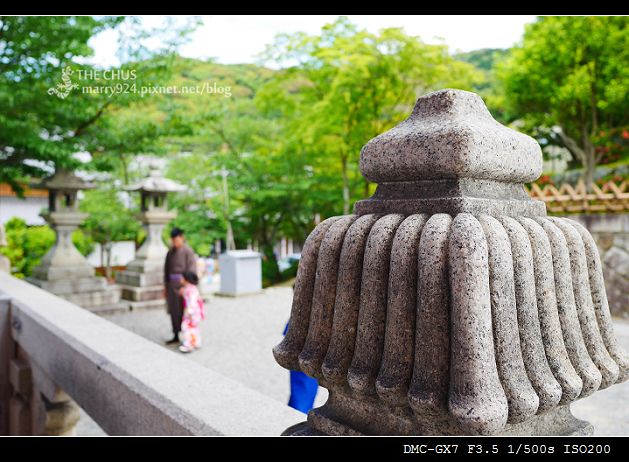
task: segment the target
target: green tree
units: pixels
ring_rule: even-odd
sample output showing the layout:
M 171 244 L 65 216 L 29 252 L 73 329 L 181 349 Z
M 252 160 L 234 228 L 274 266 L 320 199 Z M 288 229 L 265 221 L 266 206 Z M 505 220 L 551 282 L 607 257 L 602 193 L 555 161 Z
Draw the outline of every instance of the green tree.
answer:
M 0 181 L 9 183 L 18 194 L 22 193 L 20 182 L 23 178 L 48 176 L 57 166 L 73 170 L 79 168 L 111 169 L 120 158 L 121 135 L 134 151 L 153 149 L 161 132 L 155 128 L 128 118 L 121 120 L 120 108 L 137 107 L 148 101 L 139 89 L 167 82 L 177 61 L 175 51 L 190 28 L 188 24 L 176 27 L 166 23 L 164 29 L 146 30 L 133 17 L 99 18 L 84 16 L 1 16 L 0 22 Z M 100 69 L 84 63 L 81 59 L 93 53 L 87 43 L 92 36 L 105 29 L 115 27 L 123 33 L 121 52 L 126 60 L 118 69 Z M 142 42 L 148 36 L 165 39 L 164 46 L 156 51 L 148 51 Z M 79 151 L 92 154 L 92 160 L 86 165 L 76 155 Z M 136 91 L 130 91 L 129 84 L 135 85 Z M 127 130 L 119 131 L 122 124 Z
M 506 59 L 498 63 L 496 75 L 501 84 L 505 106 L 512 120 L 518 119 L 524 129 L 544 142 L 555 142 L 567 148 L 573 157 L 583 168 L 583 177 L 588 185 L 592 181 L 595 167 L 600 162 L 603 151 L 597 149 L 601 135 L 608 136 L 627 128 L 629 113 L 629 17 L 621 16 L 560 16 L 556 17 L 539 17 L 535 23 L 527 25 L 521 44 L 513 48 Z
M 215 242 L 220 239 L 224 239 L 226 235 L 226 219 L 223 207 L 223 200 L 221 192 L 221 178 L 217 175 L 215 156 L 209 153 L 181 153 L 176 156 L 170 157 L 165 172 L 165 176 L 189 187 L 185 192 L 169 195 L 168 200 L 169 208 L 177 211 L 178 215 L 171 223 L 170 227 L 178 227 L 184 230 L 189 245 L 200 255 L 209 255 Z
M 369 140 L 399 123 L 408 116 L 417 97 L 428 92 L 446 87 L 468 89 L 483 76 L 472 65 L 453 59 L 445 45 L 427 45 L 417 37 L 409 36 L 400 28 L 383 29 L 377 35 L 358 28 L 342 17 L 323 28 L 320 36 L 309 36 L 303 33 L 277 36 L 275 43 L 268 47 L 261 59 L 289 63 L 297 63 L 283 72 L 259 93 L 259 98 L 267 114 L 282 113 L 287 121 L 282 137 L 300 139 L 284 144 L 292 148 L 298 146 L 308 152 L 311 159 L 319 159 L 318 166 L 326 177 L 335 176 L 341 180 L 342 213 L 349 214 L 351 199 L 370 197 L 372 190 L 369 184 L 359 173 L 358 164 L 360 150 Z
M 85 191 L 85 198 L 79 203 L 80 211 L 90 213 L 89 217 L 81 224 L 80 229 L 90 237 L 92 241 L 101 245 L 101 261 L 105 261 L 106 275 L 108 279 L 112 277 L 111 270 L 111 253 L 114 242 L 129 240 L 136 241 L 141 231 L 141 227 L 138 221 L 133 215 L 133 211 L 125 201 L 125 194 L 112 184 L 101 183 L 99 188 L 93 190 Z
M 166 176 L 189 186 L 188 191 L 173 198 L 171 202 L 180 214 L 172 223 L 184 228 L 191 245 L 200 253 L 218 238 L 224 239 L 227 246 L 231 235 L 237 249 L 252 244 L 257 245 L 265 254 L 270 265 L 274 264 L 273 249 L 278 237 L 291 237 L 303 241 L 311 229 L 316 209 L 313 198 L 313 178 L 306 157 L 295 151 L 289 155 L 281 146 L 290 141 L 278 137 L 282 127 L 280 114 L 263 113 L 257 105 L 256 94 L 260 87 L 278 74 L 265 68 L 247 65 L 223 66 L 210 63 L 196 63 L 183 72 L 178 86 L 201 85 L 209 82 L 230 90 L 230 97 L 211 95 L 179 98 L 179 103 L 189 108 L 187 115 L 192 132 L 189 136 L 169 140 L 173 146 L 179 144 L 179 151 L 191 151 L 170 158 Z
M 71 168 L 79 164 L 71 155 L 76 148 L 68 136 L 61 136 L 71 130 L 77 130 L 81 124 L 78 119 L 70 123 L 67 117 L 59 117 L 59 111 L 72 103 L 60 106 L 56 97 L 46 97 L 48 88 L 53 86 L 52 77 L 58 77 L 61 84 L 61 69 L 66 67 L 72 57 L 90 55 L 91 49 L 86 45 L 90 37 L 107 27 L 108 21 L 98 21 L 91 17 L 1 16 L 0 24 L 0 181 L 7 182 L 19 193 L 23 192 L 18 181 L 25 175 L 35 177 L 48 173 L 47 164 L 54 163 Z

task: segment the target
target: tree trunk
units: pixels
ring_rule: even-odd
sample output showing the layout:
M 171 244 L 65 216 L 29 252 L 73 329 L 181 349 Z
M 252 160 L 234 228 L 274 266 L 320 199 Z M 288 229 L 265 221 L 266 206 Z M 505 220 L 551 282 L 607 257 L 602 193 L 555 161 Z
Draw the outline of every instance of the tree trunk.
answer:
M 114 243 L 112 242 L 108 242 L 104 247 L 106 247 L 106 277 L 108 281 L 111 279 L 112 275 L 111 264 L 111 260 L 112 248 Z
M 558 133 L 561 140 L 564 145 L 571 153 L 574 157 L 579 159 L 583 167 L 582 179 L 585 183 L 587 190 L 590 191 L 590 185 L 594 180 L 594 174 L 596 166 L 596 157 L 594 147 L 586 136 L 584 143 L 586 145 L 581 148 L 575 140 L 565 134 L 564 130 L 560 130 Z

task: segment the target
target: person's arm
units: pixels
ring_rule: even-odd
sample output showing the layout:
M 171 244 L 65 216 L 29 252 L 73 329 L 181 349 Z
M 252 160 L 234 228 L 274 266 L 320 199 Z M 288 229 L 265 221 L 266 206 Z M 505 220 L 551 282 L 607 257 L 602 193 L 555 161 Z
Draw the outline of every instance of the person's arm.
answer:
M 170 259 L 170 250 L 166 255 L 164 266 L 164 271 L 163 292 L 165 298 L 167 294 L 167 281 L 168 283 L 170 277 L 169 273 Z
M 170 256 L 171 252 L 169 250 L 166 256 L 164 266 L 164 283 L 168 282 L 170 277 L 169 271 L 170 265 Z

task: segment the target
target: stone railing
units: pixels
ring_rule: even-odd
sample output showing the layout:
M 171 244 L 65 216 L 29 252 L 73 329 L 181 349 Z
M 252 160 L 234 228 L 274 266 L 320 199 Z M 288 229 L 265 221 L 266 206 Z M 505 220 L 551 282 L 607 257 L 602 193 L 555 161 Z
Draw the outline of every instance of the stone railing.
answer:
M 167 350 L 65 300 L 5 273 L 0 273 L 0 435 L 71 435 L 82 408 L 108 435 L 183 435 L 278 436 L 287 427 L 299 422 L 303 414 L 275 400 Z

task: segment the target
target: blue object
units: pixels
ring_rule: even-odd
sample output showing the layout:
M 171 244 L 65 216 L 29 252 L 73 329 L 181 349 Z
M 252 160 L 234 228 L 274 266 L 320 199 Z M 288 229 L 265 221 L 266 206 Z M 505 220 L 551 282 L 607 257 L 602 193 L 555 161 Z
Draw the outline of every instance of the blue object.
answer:
M 300 371 L 290 371 L 290 377 L 291 393 L 288 404 L 289 406 L 302 412 L 306 413 L 313 408 L 314 402 L 318 389 L 318 382 L 316 379 L 312 378 Z M 288 327 L 288 323 L 283 333 L 285 336 Z
M 290 371 L 291 394 L 288 404 L 289 406 L 302 412 L 306 413 L 313 408 L 314 402 L 318 389 L 318 381 L 315 379 L 308 376 L 304 373 L 300 371 Z

